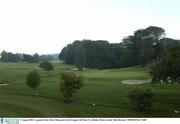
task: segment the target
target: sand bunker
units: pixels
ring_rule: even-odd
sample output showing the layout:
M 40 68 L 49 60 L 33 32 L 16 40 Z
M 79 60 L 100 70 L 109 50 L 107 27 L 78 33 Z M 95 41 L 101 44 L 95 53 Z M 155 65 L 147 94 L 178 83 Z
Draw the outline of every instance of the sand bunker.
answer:
M 139 84 L 150 83 L 151 81 L 151 79 L 148 79 L 144 80 L 123 80 L 122 83 L 125 84 Z
M 0 86 L 4 86 L 9 84 L 7 83 L 9 82 L 5 81 L 0 80 Z

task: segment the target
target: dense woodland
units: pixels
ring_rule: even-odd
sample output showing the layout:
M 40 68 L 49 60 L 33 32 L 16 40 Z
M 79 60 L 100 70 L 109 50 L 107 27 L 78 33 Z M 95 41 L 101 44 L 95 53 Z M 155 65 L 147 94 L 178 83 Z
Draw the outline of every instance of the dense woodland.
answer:
M 58 58 L 63 61 L 67 64 L 76 65 L 81 71 L 84 67 L 89 68 L 96 68 L 101 69 L 112 68 L 127 67 L 136 65 L 140 65 L 144 66 L 148 63 L 154 61 L 160 60 L 164 56 L 172 49 L 175 47 L 180 46 L 180 40 L 177 40 L 165 37 L 165 30 L 160 27 L 150 26 L 149 28 L 136 30 L 132 36 L 124 37 L 122 42 L 118 43 L 110 43 L 107 41 L 99 40 L 95 41 L 91 40 L 83 40 L 81 41 L 77 40 L 63 48 L 59 55 L 55 54 L 51 55 L 39 55 L 36 53 L 32 55 L 16 53 L 16 54 L 10 52 L 2 51 L 0 60 L 3 62 L 20 62 L 37 63 L 40 61 L 46 61 L 57 60 Z
M 180 40 L 175 40 L 170 38 L 166 38 L 165 35 L 165 31 L 163 28 L 152 26 L 149 27 L 145 29 L 140 29 L 134 32 L 134 35 L 130 36 L 124 37 L 123 42 L 117 43 L 109 43 L 108 41 L 96 40 L 98 41 L 87 40 L 83 40 L 81 41 L 77 40 L 63 48 L 59 55 L 59 59 L 63 61 L 67 64 L 69 64 L 76 65 L 81 71 L 83 67 L 92 68 L 96 68 L 101 69 L 112 68 L 127 67 L 136 65 L 140 65 L 144 66 L 148 63 L 159 59 L 166 55 L 169 50 L 170 49 L 174 47 L 180 46 Z

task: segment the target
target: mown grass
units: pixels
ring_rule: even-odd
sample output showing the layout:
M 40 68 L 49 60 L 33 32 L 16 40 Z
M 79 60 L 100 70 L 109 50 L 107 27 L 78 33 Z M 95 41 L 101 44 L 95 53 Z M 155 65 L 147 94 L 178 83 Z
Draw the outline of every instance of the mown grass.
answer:
M 85 79 L 85 83 L 82 89 L 74 95 L 74 102 L 70 104 L 64 104 L 62 101 L 62 96 L 59 90 L 59 75 L 61 71 L 68 70 L 74 67 L 72 66 L 57 62 L 54 62 L 55 70 L 52 72 L 48 73 L 38 68 L 38 64 L 18 63 L 0 63 L 0 80 L 5 80 L 9 81 L 9 85 L 5 86 L 0 86 L 0 116 L 5 117 L 180 117 L 180 114 L 175 114 L 174 110 L 180 110 L 180 84 L 160 84 L 153 86 L 151 84 L 131 85 L 126 85 L 121 83 L 122 80 L 129 79 L 146 79 L 150 78 L 149 72 L 149 68 L 134 67 L 128 68 L 117 69 L 95 70 L 91 70 L 89 69 L 83 72 Z M 146 89 L 148 88 L 152 90 L 155 94 L 155 98 L 152 110 L 148 112 L 144 112 L 142 113 L 133 111 L 129 109 L 129 101 L 127 97 L 128 92 L 137 87 Z M 36 69 L 39 71 L 42 78 L 42 82 L 38 89 L 40 96 L 32 96 L 32 90 L 25 85 L 25 78 L 27 73 L 32 69 Z M 95 106 L 91 105 L 95 103 Z

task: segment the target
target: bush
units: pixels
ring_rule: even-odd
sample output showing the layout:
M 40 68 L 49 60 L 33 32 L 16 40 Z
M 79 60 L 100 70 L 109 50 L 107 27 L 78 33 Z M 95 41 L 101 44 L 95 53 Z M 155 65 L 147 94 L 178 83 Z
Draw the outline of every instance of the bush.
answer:
M 150 91 L 152 90 L 146 89 L 148 90 L 136 89 L 134 90 L 133 90 L 130 92 L 129 92 L 128 96 L 132 105 L 132 109 L 138 111 L 142 112 L 143 111 L 149 111 L 152 106 L 153 98 L 154 94 Z
M 72 102 L 71 97 L 72 99 L 73 94 L 79 89 L 82 87 L 83 83 L 83 76 L 77 74 L 73 72 L 62 72 L 60 75 L 60 90 L 62 93 L 64 98 L 64 102 L 67 103 L 68 103 Z
M 36 70 L 32 70 L 34 71 L 29 72 L 26 77 L 26 82 L 27 86 L 33 89 L 35 94 L 35 95 L 39 95 L 38 94 L 36 90 L 37 86 L 40 85 L 41 79 L 39 74 Z
M 166 56 L 165 56 L 158 62 L 157 62 L 152 66 L 151 71 L 150 73 L 152 77 L 152 82 L 150 83 L 158 83 L 162 82 L 171 83 L 177 82 L 180 83 L 180 47 L 176 47 L 178 48 L 175 48 L 169 51 Z
M 44 61 L 40 63 L 39 67 L 46 71 L 49 71 L 47 72 L 54 70 L 54 67 L 52 63 L 48 61 Z

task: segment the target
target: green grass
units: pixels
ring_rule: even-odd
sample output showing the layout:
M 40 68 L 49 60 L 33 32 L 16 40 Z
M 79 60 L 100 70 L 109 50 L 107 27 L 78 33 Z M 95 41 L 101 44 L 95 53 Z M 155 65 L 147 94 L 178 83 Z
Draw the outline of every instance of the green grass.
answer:
M 160 84 L 153 86 L 151 84 L 131 85 L 126 85 L 121 83 L 122 80 L 129 79 L 146 79 L 150 78 L 149 72 L 149 68 L 134 67 L 128 68 L 116 69 L 96 70 L 92 70 L 88 69 L 82 73 L 85 77 L 85 84 L 81 90 L 77 92 L 74 96 L 74 102 L 70 104 L 64 104 L 62 101 L 62 96 L 59 90 L 59 75 L 61 71 L 67 70 L 73 68 L 72 66 L 57 62 L 53 62 L 55 70 L 49 74 L 46 72 L 38 68 L 38 64 L 16 63 L 0 63 L 0 80 L 5 80 L 9 81 L 9 85 L 5 86 L 0 86 L 0 116 L 3 117 L 180 117 L 180 114 L 175 114 L 174 110 L 180 110 L 180 84 Z M 129 101 L 127 97 L 128 92 L 137 87 L 144 88 L 144 89 L 148 88 L 152 90 L 155 94 L 155 99 L 152 110 L 149 112 L 144 112 L 142 113 L 133 111 L 129 109 Z M 38 89 L 40 96 L 32 96 L 32 90 L 26 86 L 25 82 L 26 74 L 33 69 L 38 69 L 42 78 L 42 82 Z M 91 104 L 97 104 L 94 106 Z

